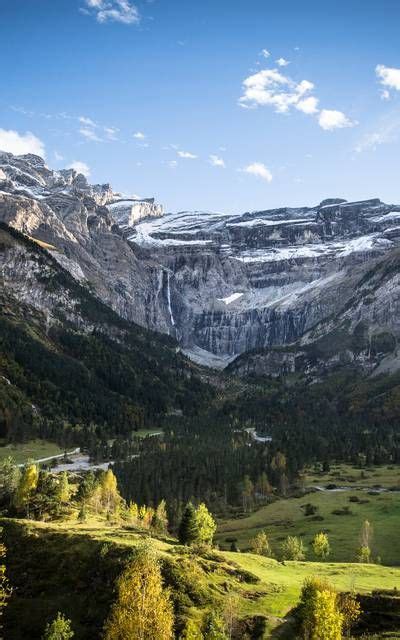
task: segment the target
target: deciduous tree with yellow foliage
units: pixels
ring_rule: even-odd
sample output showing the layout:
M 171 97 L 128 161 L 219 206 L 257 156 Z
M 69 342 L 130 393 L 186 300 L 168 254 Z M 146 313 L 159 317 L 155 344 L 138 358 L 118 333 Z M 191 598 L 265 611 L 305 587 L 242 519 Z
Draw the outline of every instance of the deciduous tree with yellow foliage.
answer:
M 15 506 L 20 510 L 24 510 L 29 518 L 29 512 L 30 500 L 34 491 L 37 488 L 39 476 L 39 471 L 37 465 L 33 463 L 29 463 L 24 469 L 15 496 Z
M 173 610 L 168 591 L 163 588 L 159 562 L 152 549 L 147 544 L 138 549 L 133 560 L 119 578 L 118 583 L 118 595 L 105 627 L 105 640 L 173 640 Z

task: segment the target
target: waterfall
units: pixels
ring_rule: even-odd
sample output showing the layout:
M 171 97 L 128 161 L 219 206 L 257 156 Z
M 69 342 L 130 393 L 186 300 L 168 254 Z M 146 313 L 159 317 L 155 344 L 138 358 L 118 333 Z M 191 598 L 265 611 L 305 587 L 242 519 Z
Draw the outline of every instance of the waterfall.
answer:
M 171 303 L 170 281 L 170 273 L 168 270 L 167 275 L 167 295 L 168 307 L 172 326 L 175 326 L 175 322 L 173 316 L 172 308 Z

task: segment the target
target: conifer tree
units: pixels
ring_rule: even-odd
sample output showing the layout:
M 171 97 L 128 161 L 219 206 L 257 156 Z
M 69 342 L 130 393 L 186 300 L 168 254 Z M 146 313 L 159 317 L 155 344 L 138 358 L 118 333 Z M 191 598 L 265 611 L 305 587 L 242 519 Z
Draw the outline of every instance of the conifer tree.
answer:
M 173 634 L 173 611 L 170 599 L 169 592 L 163 589 L 162 581 L 159 563 L 152 549 L 146 545 L 138 549 L 133 560 L 118 580 L 118 595 L 105 627 L 105 640 L 172 640 Z
M 196 516 L 196 511 L 192 503 L 190 501 L 186 506 L 184 511 L 182 517 L 179 527 L 178 535 L 179 541 L 183 544 L 190 545 L 197 541 L 198 537 L 198 532 Z

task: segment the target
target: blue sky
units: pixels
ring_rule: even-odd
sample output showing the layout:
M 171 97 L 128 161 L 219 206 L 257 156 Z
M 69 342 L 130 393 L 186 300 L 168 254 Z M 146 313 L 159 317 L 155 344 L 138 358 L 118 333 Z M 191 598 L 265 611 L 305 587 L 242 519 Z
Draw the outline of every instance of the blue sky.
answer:
M 78 162 L 89 169 L 91 182 L 109 182 L 123 192 L 155 197 L 170 210 L 197 209 L 235 212 L 289 205 L 311 205 L 327 197 L 363 198 L 378 196 L 389 202 L 400 202 L 400 47 L 399 43 L 400 3 L 396 0 L 337 0 L 333 3 L 310 0 L 287 0 L 283 3 L 266 0 L 161 0 L 134 2 L 119 0 L 0 0 L 0 37 L 2 53 L 2 85 L 0 95 L 0 148 L 17 152 L 44 150 L 49 166 L 61 168 Z

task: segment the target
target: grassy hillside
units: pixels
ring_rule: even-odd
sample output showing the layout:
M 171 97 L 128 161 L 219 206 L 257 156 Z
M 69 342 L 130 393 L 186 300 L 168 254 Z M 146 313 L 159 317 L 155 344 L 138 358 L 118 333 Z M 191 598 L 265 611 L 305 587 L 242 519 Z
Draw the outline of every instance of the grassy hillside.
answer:
M 113 584 L 130 552 L 143 538 L 143 534 L 130 528 L 93 520 L 83 524 L 68 522 L 49 525 L 25 521 L 4 519 L 2 523 L 8 548 L 7 564 L 10 580 L 16 588 L 6 612 L 5 627 L 7 640 L 39 639 L 46 621 L 61 609 L 72 619 L 77 640 L 93 640 L 98 637 L 113 598 Z M 266 630 L 260 637 L 268 638 L 273 629 L 285 628 L 284 617 L 297 602 L 303 580 L 310 575 L 325 577 L 340 590 L 355 588 L 358 592 L 369 593 L 378 588 L 393 589 L 400 584 L 400 569 L 373 565 L 293 562 L 282 563 L 248 553 L 214 553 L 201 556 L 191 554 L 171 539 L 152 539 L 162 556 L 165 581 L 172 587 L 176 611 L 182 613 L 185 607 L 196 610 L 197 615 L 211 606 L 222 605 L 228 593 L 235 593 L 239 596 L 238 613 L 242 619 L 259 616 L 266 617 Z
M 218 532 L 218 540 L 222 548 L 229 549 L 231 540 L 235 539 L 240 549 L 249 549 L 249 541 L 261 530 L 267 530 L 274 553 L 279 556 L 281 542 L 289 535 L 300 536 L 308 548 L 308 559 L 315 559 L 310 546 L 313 536 L 320 531 L 328 533 L 331 546 L 330 560 L 337 562 L 353 562 L 359 545 L 359 534 L 363 521 L 368 520 L 372 524 L 374 532 L 372 546 L 373 555 L 386 565 L 400 565 L 400 549 L 398 543 L 398 526 L 400 519 L 400 468 L 387 466 L 377 467 L 362 472 L 349 466 L 341 465 L 326 474 L 309 472 L 304 480 L 307 486 L 337 487 L 333 490 L 317 491 L 300 497 L 284 499 L 274 502 L 244 517 L 221 521 Z M 315 512 L 311 515 L 306 515 L 306 504 L 313 505 Z M 341 485 L 346 490 L 338 490 Z

